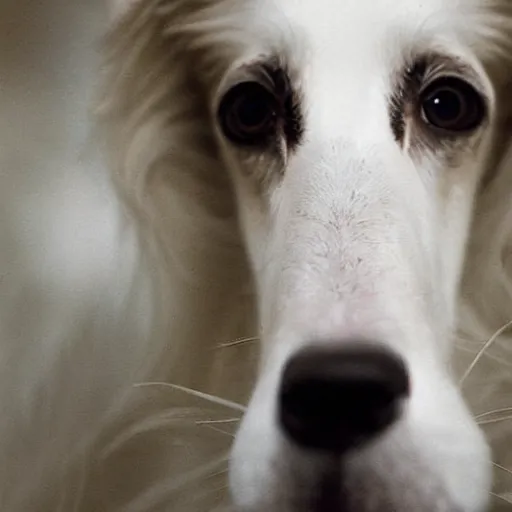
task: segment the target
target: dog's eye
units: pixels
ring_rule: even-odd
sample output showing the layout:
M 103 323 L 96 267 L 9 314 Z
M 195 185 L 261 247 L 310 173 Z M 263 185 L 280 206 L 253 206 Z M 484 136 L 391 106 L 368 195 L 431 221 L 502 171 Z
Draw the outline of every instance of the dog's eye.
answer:
M 461 79 L 454 77 L 443 77 L 430 84 L 423 92 L 421 96 L 422 119 L 435 128 L 451 132 L 467 132 L 475 129 L 481 124 L 485 115 L 485 105 L 482 97 L 473 86 Z
M 219 118 L 222 130 L 226 137 L 235 143 L 247 145 L 255 145 L 266 142 L 269 136 L 275 134 L 278 107 L 278 103 L 274 95 L 262 85 L 256 82 L 245 82 L 237 85 L 227 92 L 221 102 L 219 109 Z

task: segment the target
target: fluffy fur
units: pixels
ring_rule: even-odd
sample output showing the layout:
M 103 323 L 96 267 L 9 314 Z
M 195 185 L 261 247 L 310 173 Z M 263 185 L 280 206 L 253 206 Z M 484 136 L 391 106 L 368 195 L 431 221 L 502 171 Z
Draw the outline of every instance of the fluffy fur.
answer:
M 317 218 L 314 231 L 290 230 L 285 221 L 292 211 L 286 190 L 308 186 L 306 199 L 320 197 L 325 204 L 337 197 L 329 184 L 307 182 L 306 171 L 332 175 L 333 166 L 347 166 L 347 153 L 357 162 L 360 156 L 331 118 L 319 115 L 313 100 L 334 97 L 321 90 L 324 65 L 318 62 L 318 47 L 308 41 L 336 42 L 344 17 L 332 26 L 340 2 L 318 1 L 318 12 L 308 18 L 304 1 L 279 9 L 274 2 L 231 0 L 144 0 L 126 12 L 109 37 L 100 110 L 108 153 L 116 193 L 98 178 L 94 189 L 106 192 L 100 206 L 87 202 L 81 215 L 76 203 L 61 211 L 74 213 L 64 221 L 53 218 L 56 236 L 45 248 L 71 236 L 77 252 L 49 256 L 48 262 L 62 261 L 59 273 L 46 272 L 45 288 L 56 300 L 38 299 L 46 308 L 38 312 L 49 324 L 30 322 L 36 334 L 5 329 L 2 364 L 4 421 L 0 432 L 2 467 L 1 509 L 16 512 L 62 510 L 123 512 L 228 510 L 227 461 L 239 417 L 259 375 L 259 387 L 235 451 L 233 488 L 240 501 L 252 505 L 265 498 L 258 510 L 296 512 L 264 479 L 284 484 L 279 468 L 268 468 L 269 449 L 279 441 L 270 430 L 262 439 L 253 426 L 270 429 L 274 368 L 303 342 L 297 334 L 330 336 L 348 327 L 338 322 L 353 315 L 331 313 L 320 326 L 311 323 L 323 313 L 305 300 L 303 293 L 334 298 L 325 311 L 340 298 L 324 282 L 332 278 L 343 296 L 352 284 L 321 260 L 300 276 L 310 284 L 297 284 L 292 275 L 312 263 L 312 240 L 326 245 L 326 253 L 337 253 L 331 234 L 350 233 L 351 226 L 329 228 L 325 210 L 303 201 L 304 219 Z M 453 385 L 459 381 L 478 423 L 485 423 L 496 465 L 494 510 L 510 508 L 512 453 L 510 449 L 510 334 L 502 328 L 512 319 L 511 226 L 512 157 L 508 149 L 510 129 L 506 91 L 512 75 L 509 59 L 511 14 L 505 2 L 450 2 L 451 8 L 431 0 L 432 14 L 424 19 L 415 11 L 399 19 L 396 2 L 377 2 L 385 12 L 378 20 L 398 23 L 382 62 L 393 61 L 406 41 L 457 48 L 476 68 L 493 103 L 493 115 L 481 143 L 487 149 L 469 166 L 471 178 L 457 174 L 463 205 L 453 195 L 437 209 L 425 203 L 417 182 L 381 182 L 382 190 L 412 193 L 418 208 L 442 217 L 442 209 L 457 213 L 458 225 L 432 228 L 411 205 L 398 204 L 398 210 L 364 210 L 367 236 L 379 241 L 391 224 L 376 222 L 387 213 L 392 226 L 403 207 L 418 224 L 388 232 L 389 252 L 382 251 L 382 264 L 403 263 L 396 287 L 414 275 L 408 259 L 393 246 L 394 235 L 419 231 L 427 244 L 406 247 L 417 271 L 433 278 L 426 293 L 440 302 L 430 309 L 432 324 L 427 326 L 410 305 L 387 297 L 391 311 L 403 314 L 401 329 L 417 338 L 408 345 L 393 341 L 411 365 L 412 375 L 427 386 L 422 400 L 415 400 L 416 416 L 397 432 L 417 447 L 388 437 L 377 451 L 363 454 L 355 470 L 371 496 L 381 489 L 399 510 L 446 510 L 429 498 L 431 479 L 444 470 L 460 510 L 477 511 L 486 496 L 468 486 L 469 479 L 486 468 L 484 451 Z M 309 120 L 335 149 L 326 152 L 319 134 L 295 168 L 296 181 L 286 178 L 284 191 L 271 178 L 258 187 L 248 187 L 238 168 L 258 168 L 254 160 L 245 160 L 219 136 L 212 115 L 222 87 L 242 63 L 275 51 L 290 67 L 310 104 Z M 76 232 L 80 220 L 94 210 L 103 212 L 98 221 L 88 221 L 104 250 L 79 264 L 79 271 L 61 272 L 65 262 L 76 261 L 80 250 Z M 376 265 L 371 254 L 360 252 L 355 231 L 347 253 L 371 261 L 361 272 L 361 286 L 368 282 Z M 349 187 L 375 192 L 371 170 L 356 169 Z M 253 188 L 268 187 L 272 211 L 283 230 L 269 229 L 269 215 Z M 71 278 L 81 275 L 88 264 L 87 294 L 62 292 L 82 285 Z M 345 30 L 369 19 L 358 1 Z M 436 360 L 429 366 L 428 357 L 453 361 L 458 378 L 452 378 Z M 7 325 L 15 304 L 28 304 L 28 298 L 11 298 L 2 312 Z M 282 270 L 287 270 L 287 294 L 275 295 Z M 417 167 L 436 173 L 440 164 L 434 157 Z M 373 310 L 363 310 L 365 324 L 380 323 Z M 103 169 L 101 158 L 84 165 L 88 173 Z M 258 351 L 252 337 L 261 338 L 265 358 L 260 365 Z M 267 471 L 262 477 L 250 469 L 256 458 Z M 361 142 L 377 169 L 376 148 Z M 294 296 L 286 322 L 277 315 Z M 413 506 L 402 495 L 403 485 L 412 490 Z M 365 54 L 361 40 L 353 49 L 356 59 Z M 377 83 L 383 77 L 377 62 L 371 62 Z M 316 72 L 308 76 L 304 67 L 311 57 Z M 456 439 L 461 441 L 461 458 L 454 456 Z M 379 463 L 390 469 L 390 482 L 383 475 Z M 347 83 L 341 64 L 337 83 Z M 278 233 L 288 233 L 294 243 L 278 238 Z M 19 273 L 9 281 L 19 290 Z M 397 153 L 386 156 L 401 166 Z M 426 452 L 440 454 L 426 463 Z M 441 182 L 439 188 L 447 191 L 453 184 Z M 56 323 L 65 311 L 69 322 Z M 343 205 L 355 215 L 349 199 Z M 371 487 L 369 471 L 378 484 Z M 304 38 L 297 27 L 305 23 Z M 351 330 L 363 328 L 354 320 Z M 437 346 L 427 328 L 435 331 Z M 259 453 L 249 451 L 251 441 Z

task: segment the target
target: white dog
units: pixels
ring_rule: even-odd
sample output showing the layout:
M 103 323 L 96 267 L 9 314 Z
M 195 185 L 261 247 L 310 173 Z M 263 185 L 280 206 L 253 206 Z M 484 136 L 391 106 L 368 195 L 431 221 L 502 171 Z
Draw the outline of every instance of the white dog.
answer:
M 499 383 L 502 373 L 491 375 L 481 354 L 492 344 L 507 353 L 505 325 L 512 318 L 512 177 L 509 154 L 512 65 L 512 7 L 507 0 L 143 0 L 123 12 L 108 40 L 100 116 L 114 184 L 137 237 L 127 254 L 121 297 L 126 325 L 106 342 L 70 342 L 67 356 L 61 344 L 54 357 L 67 369 L 65 382 L 55 377 L 63 366 L 51 365 L 48 393 L 65 384 L 78 398 L 68 404 L 75 416 L 56 402 L 50 424 L 61 426 L 55 447 L 65 470 L 52 480 L 49 454 L 18 494 L 6 490 L 5 511 L 47 510 L 129 512 L 233 510 L 246 512 L 483 512 L 490 504 L 493 460 L 504 466 L 508 453 L 492 453 L 477 423 L 490 417 L 503 425 L 506 406 L 479 381 Z M 222 428 L 234 423 L 249 392 L 251 397 L 229 458 L 230 506 L 224 476 L 231 433 Z M 460 384 L 477 390 L 484 406 L 470 414 Z M 218 344 L 246 336 L 259 338 L 258 361 L 254 343 L 234 342 L 219 355 Z M 88 417 L 87 436 L 76 434 L 76 447 L 61 440 L 72 439 L 82 413 Z M 499 495 L 495 506 L 511 507 L 506 494 Z M 476 349 L 481 352 L 464 373 Z M 217 402 L 207 410 L 202 400 Z
M 511 79 L 512 12 L 508 1 L 467 0 L 389 1 L 147 0 L 132 8 L 113 34 L 104 107 L 115 179 L 159 260 L 157 285 L 180 305 L 173 313 L 172 343 L 176 346 L 175 364 L 196 374 L 205 357 L 191 361 L 191 354 L 204 353 L 212 341 L 246 323 L 240 309 L 253 295 L 262 352 L 255 387 L 231 456 L 230 486 L 237 510 L 250 512 L 349 511 L 482 511 L 487 507 L 491 479 L 489 449 L 464 403 L 452 370 L 455 332 L 464 311 L 473 322 L 498 328 L 511 317 L 510 272 L 510 169 L 499 165 L 506 151 L 508 85 Z M 467 270 L 461 299 L 460 282 L 466 264 Z

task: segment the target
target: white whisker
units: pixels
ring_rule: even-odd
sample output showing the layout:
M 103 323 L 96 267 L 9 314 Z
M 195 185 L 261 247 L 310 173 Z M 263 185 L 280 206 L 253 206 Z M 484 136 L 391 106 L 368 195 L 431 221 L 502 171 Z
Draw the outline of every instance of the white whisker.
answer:
M 205 427 L 211 430 L 221 434 L 228 437 L 235 438 L 235 435 L 232 434 L 221 429 L 215 427 L 211 425 L 205 425 Z
M 224 467 L 224 468 L 218 470 L 212 473 L 205 478 L 208 479 L 209 479 L 225 475 L 229 472 L 229 468 L 228 467 Z
M 474 369 L 480 360 L 486 352 L 503 333 L 512 326 L 512 321 L 509 321 L 494 333 L 492 337 L 487 341 L 477 354 L 476 356 L 463 375 L 458 384 L 462 387 L 465 381 Z
M 224 348 L 228 348 L 245 344 L 257 341 L 259 340 L 259 337 L 245 337 L 243 338 L 239 338 L 229 342 L 223 343 L 217 346 L 216 348 L 219 349 Z
M 107 445 L 103 450 L 101 455 L 103 459 L 107 458 L 113 453 L 120 449 L 124 445 L 132 440 L 137 436 L 167 428 L 173 425 L 175 426 L 181 422 L 188 420 L 187 416 L 199 411 L 189 408 L 178 408 L 180 409 L 166 410 L 154 415 L 151 415 L 143 420 L 124 430 Z
M 512 505 L 512 500 L 508 499 L 503 496 L 493 492 L 490 492 L 490 495 L 500 500 L 504 501 L 504 502 Z
M 509 469 L 497 463 L 493 462 L 493 466 L 511 475 L 512 475 L 512 470 Z
M 507 407 L 509 408 L 504 408 L 498 409 L 484 413 L 478 414 L 480 415 L 475 416 L 476 421 L 477 420 L 488 417 L 488 416 L 492 416 L 496 414 L 508 413 L 512 413 L 512 407 Z
M 487 420 L 477 422 L 478 425 L 483 426 L 481 425 L 486 425 L 493 424 L 505 421 L 512 420 L 512 416 L 503 416 L 505 417 L 501 417 Z
M 144 383 L 138 383 L 133 386 L 138 388 L 149 387 L 157 387 L 168 388 L 173 390 L 180 391 L 215 404 L 239 411 L 245 412 L 246 408 L 242 405 L 219 397 L 195 390 L 175 384 L 163 382 L 148 382 Z
M 461 340 L 455 341 L 455 345 L 458 351 L 463 351 L 468 354 L 473 354 L 474 352 L 473 345 L 481 346 L 481 343 L 471 343 L 471 345 L 465 340 L 459 339 Z M 491 353 L 487 353 L 486 356 L 489 360 L 497 364 L 497 365 L 512 368 L 512 361 L 505 360 L 504 358 L 497 355 Z
M 240 418 L 228 418 L 230 419 L 214 420 L 206 420 L 196 421 L 196 425 L 208 425 L 221 424 L 234 423 L 240 421 Z

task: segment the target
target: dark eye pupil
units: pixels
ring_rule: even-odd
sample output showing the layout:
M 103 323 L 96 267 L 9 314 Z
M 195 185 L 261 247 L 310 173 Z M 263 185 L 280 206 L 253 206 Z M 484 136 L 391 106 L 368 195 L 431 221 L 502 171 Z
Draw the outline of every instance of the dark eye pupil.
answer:
M 248 129 L 256 129 L 267 122 L 272 115 L 272 112 L 268 96 L 257 92 L 252 92 L 254 93 L 241 97 L 236 106 L 236 116 L 240 125 Z
M 250 145 L 263 143 L 275 133 L 275 122 L 277 114 L 277 104 L 275 96 L 262 85 L 255 82 L 246 82 L 236 86 L 227 93 L 220 104 L 219 115 L 224 134 L 233 142 Z
M 433 127 L 454 132 L 460 132 L 473 130 L 482 122 L 485 114 L 485 107 L 483 99 L 473 86 L 461 79 L 453 77 L 445 77 L 434 82 L 423 92 L 421 105 L 424 120 Z
M 444 89 L 437 92 L 427 100 L 425 106 L 430 112 L 434 114 L 437 119 L 442 122 L 450 123 L 457 120 L 463 114 L 465 106 L 464 101 L 456 92 L 448 89 Z

